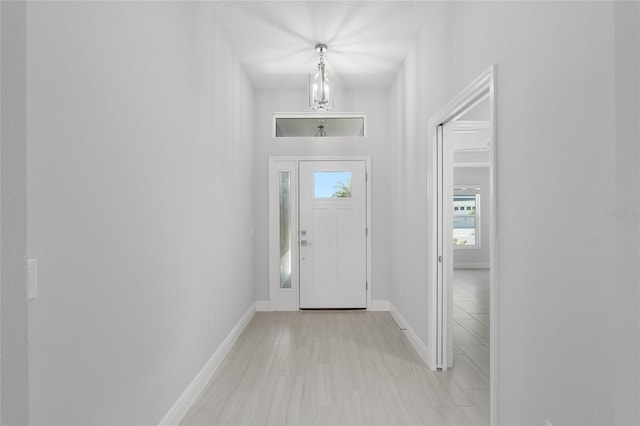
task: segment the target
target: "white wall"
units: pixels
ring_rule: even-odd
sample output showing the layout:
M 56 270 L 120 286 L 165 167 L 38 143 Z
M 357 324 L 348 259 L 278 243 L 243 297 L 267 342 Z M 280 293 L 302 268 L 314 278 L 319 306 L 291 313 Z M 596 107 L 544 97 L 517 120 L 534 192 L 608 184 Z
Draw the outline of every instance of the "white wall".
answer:
M 392 275 L 391 302 L 426 345 L 428 341 L 427 320 L 429 313 L 427 303 L 427 252 L 429 215 L 427 200 L 434 195 L 429 192 L 428 170 L 427 121 L 438 109 L 449 101 L 448 65 L 450 60 L 449 40 L 442 35 L 449 24 L 449 8 L 432 7 L 429 21 L 425 23 L 425 28 L 416 45 L 410 52 L 391 89 L 390 103 L 391 107 L 391 162 L 392 237 L 391 242 Z
M 256 141 L 255 150 L 255 207 L 256 251 L 255 276 L 257 300 L 269 300 L 268 269 L 268 156 L 285 156 L 289 155 L 310 156 L 371 155 L 372 217 L 371 237 L 372 241 L 372 278 L 370 283 L 373 300 L 389 300 L 390 270 L 390 217 L 391 213 L 390 192 L 390 163 L 388 90 L 376 89 L 350 89 L 336 90 L 336 100 L 333 112 L 366 112 L 368 119 L 368 136 L 363 139 L 337 139 L 328 138 L 311 141 L 294 139 L 276 140 L 272 137 L 273 112 L 309 112 L 307 90 L 258 89 L 256 93 L 255 128 Z
M 2 415 L 2 393 L 1 389 L 2 379 L 2 362 L 0 356 L 0 422 Z M 0 112 L 0 168 L 2 158 L 1 151 L 2 141 L 5 141 L 1 134 L 2 124 L 2 115 Z M 0 104 L 2 99 L 2 68 L 1 64 L 4 62 L 0 56 Z M 2 330 L 2 316 L 0 313 L 0 355 L 2 352 L 2 341 L 4 340 Z M 2 302 L 2 294 L 3 282 L 1 274 L 2 270 L 2 265 L 0 260 L 0 307 Z M 2 206 L 1 197 L 1 191 L 0 193 L 0 237 L 2 233 L 2 225 L 1 221 L 2 217 L 1 210 Z M 0 3 L 0 23 L 2 20 L 2 6 Z M 0 47 L 2 44 L 2 32 L 0 29 Z M 26 31 L 26 13 L 23 22 L 25 25 L 25 33 Z M 1 169 L 0 170 L 0 185 L 2 184 Z M 0 48 L 0 55 L 2 51 L 4 50 Z M 0 258 L 2 253 L 0 248 Z M 2 111 L 1 107 L 0 111 Z M 25 148 L 26 150 L 26 143 Z M 27 400 L 28 402 L 28 395 Z
M 28 4 L 28 227 L 29 257 L 39 259 L 39 295 L 29 306 L 31 419 L 34 424 L 155 424 L 163 417 L 240 318 L 254 302 L 252 225 L 253 221 L 253 89 L 203 3 L 130 2 L 53 2 Z M 209 315 L 215 314 L 215 330 L 209 332 Z
M 0 370 L 0 424 L 27 424 L 29 420 L 28 413 L 28 316 L 26 282 L 26 272 L 27 226 L 26 222 L 27 192 L 26 161 L 26 59 L 26 2 L 0 2 L 0 38 L 1 42 L 0 79 L 1 102 L 0 135 L 0 199 L 0 227 L 1 231 L 0 258 L 0 322 Z
M 630 266 L 637 264 L 640 257 L 640 246 L 637 239 L 640 234 L 640 175 L 638 166 L 640 155 L 640 101 L 640 4 L 635 2 L 616 4 L 615 15 L 615 75 L 616 115 L 615 119 L 616 157 L 616 194 L 615 207 L 622 216 L 612 215 L 609 219 L 615 223 L 616 241 L 615 259 L 616 323 L 615 393 L 616 401 L 614 416 L 617 424 L 640 424 L 639 403 L 640 399 L 640 352 L 639 348 L 640 330 L 637 321 L 631 321 L 634 315 L 640 319 L 638 302 L 640 277 L 638 269 Z
M 426 271 L 410 265 L 412 259 L 426 256 L 425 246 L 408 238 L 416 220 L 427 213 L 423 205 L 414 213 L 408 205 L 425 196 L 421 167 L 426 169 L 425 138 L 421 133 L 429 117 L 490 65 L 497 64 L 498 143 L 498 179 L 499 305 L 492 308 L 498 313 L 498 423 L 503 424 L 543 424 L 547 418 L 554 424 L 610 424 L 632 418 L 637 425 L 637 406 L 618 399 L 615 372 L 635 365 L 621 363 L 615 336 L 628 335 L 630 358 L 637 359 L 637 306 L 618 311 L 615 300 L 624 295 L 637 295 L 637 282 L 615 286 L 616 265 L 626 271 L 637 266 L 631 263 L 615 265 L 616 222 L 602 213 L 616 204 L 616 174 L 638 167 L 636 161 L 615 162 L 621 149 L 628 147 L 631 140 L 616 140 L 616 72 L 628 64 L 628 58 L 616 51 L 614 34 L 618 20 L 613 3 L 459 2 L 435 5 L 414 54 L 408 58 L 391 93 L 401 130 L 395 142 L 393 193 L 399 193 L 394 218 L 393 271 L 407 271 L 400 282 L 393 281 L 392 302 L 426 343 Z M 631 399 L 637 402 L 637 373 L 632 373 Z M 579 214 L 567 218 L 565 211 L 568 199 Z M 635 410 L 634 418 L 613 415 Z M 628 76 L 637 88 L 638 72 Z M 413 99 L 417 87 L 422 98 Z M 418 132 L 411 120 L 418 120 Z M 405 181 L 417 182 L 408 188 Z
M 489 168 L 485 167 L 456 167 L 454 170 L 454 185 L 479 185 L 480 189 L 480 231 L 479 235 L 480 241 L 480 247 L 475 249 L 456 249 L 454 246 L 454 268 L 477 267 L 483 267 L 488 268 L 490 260 L 490 220 L 491 216 L 489 191 L 490 183 Z

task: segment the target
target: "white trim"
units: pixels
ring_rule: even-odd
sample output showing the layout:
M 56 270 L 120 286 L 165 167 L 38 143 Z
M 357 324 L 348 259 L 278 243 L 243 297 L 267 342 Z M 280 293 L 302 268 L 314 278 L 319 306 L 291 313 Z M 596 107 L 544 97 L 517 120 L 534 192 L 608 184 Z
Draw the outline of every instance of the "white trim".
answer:
M 454 262 L 454 269 L 490 269 L 490 262 Z
M 490 170 L 490 274 L 490 331 L 491 335 L 490 354 L 490 425 L 499 425 L 498 414 L 498 342 L 499 335 L 498 325 L 499 311 L 498 298 L 499 284 L 497 271 L 498 267 L 498 231 L 498 188 L 497 155 L 498 139 L 496 122 L 497 118 L 496 72 L 495 65 L 492 65 L 489 71 L 490 113 L 490 121 L 491 125 L 490 132 L 490 159 L 491 163 Z
M 387 300 L 371 300 L 368 305 L 367 310 L 372 311 L 389 311 L 390 309 L 390 302 Z
M 366 273 L 367 287 L 367 307 L 372 304 L 372 290 L 373 286 L 372 265 L 372 231 L 373 233 L 371 214 L 372 216 L 372 189 L 371 185 L 372 179 L 372 170 L 371 157 L 369 156 L 364 157 L 366 169 L 365 171 L 366 175 L 365 186 L 366 184 L 366 219 L 367 233 L 366 240 L 367 252 L 366 257 L 367 269 Z
M 259 300 L 255 302 L 256 308 L 256 312 L 269 312 L 273 311 L 269 300 Z
M 235 326 L 209 359 L 201 370 L 187 387 L 182 394 L 159 423 L 160 426 L 169 425 L 177 425 L 182 420 L 205 387 L 208 382 L 220 365 L 240 335 L 256 312 L 256 303 L 253 303 L 248 309 Z
M 422 360 L 431 370 L 435 370 L 437 368 L 431 362 L 429 356 L 430 352 L 425 344 L 415 331 L 404 318 L 393 304 L 389 301 L 389 311 L 401 330 L 402 328 L 409 341 L 413 346 Z
M 499 424 L 498 416 L 498 351 L 499 339 L 498 324 L 498 291 L 499 287 L 497 271 L 498 259 L 498 238 L 497 179 L 496 68 L 493 64 L 433 117 L 428 123 L 428 143 L 432 158 L 428 165 L 429 180 L 433 184 L 428 188 L 427 195 L 432 219 L 429 224 L 433 238 L 429 240 L 427 263 L 429 272 L 427 285 L 428 303 L 428 345 L 431 357 L 436 356 L 437 317 L 438 293 L 438 205 L 437 201 L 438 189 L 438 130 L 441 124 L 456 118 L 470 106 L 488 94 L 490 103 L 490 141 L 489 145 L 490 155 L 490 185 L 489 189 L 490 199 L 491 222 L 489 239 L 490 243 L 490 304 L 491 308 L 490 323 L 491 342 L 490 349 L 490 425 Z M 444 296 L 448 303 L 452 303 L 450 294 L 444 289 Z M 445 338 L 451 339 L 450 332 Z

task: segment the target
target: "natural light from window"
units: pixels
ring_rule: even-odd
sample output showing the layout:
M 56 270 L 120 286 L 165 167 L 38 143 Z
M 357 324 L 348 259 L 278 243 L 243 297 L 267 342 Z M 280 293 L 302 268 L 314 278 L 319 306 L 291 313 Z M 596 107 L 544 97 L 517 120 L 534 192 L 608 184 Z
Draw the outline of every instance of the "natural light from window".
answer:
M 479 236 L 479 228 L 480 222 L 479 217 L 480 195 L 475 193 L 475 188 L 469 190 L 468 188 L 454 190 L 453 205 L 453 243 L 455 248 L 478 248 L 480 244 Z
M 314 198 L 351 198 L 352 194 L 351 193 L 352 173 L 344 171 L 316 171 L 314 174 Z

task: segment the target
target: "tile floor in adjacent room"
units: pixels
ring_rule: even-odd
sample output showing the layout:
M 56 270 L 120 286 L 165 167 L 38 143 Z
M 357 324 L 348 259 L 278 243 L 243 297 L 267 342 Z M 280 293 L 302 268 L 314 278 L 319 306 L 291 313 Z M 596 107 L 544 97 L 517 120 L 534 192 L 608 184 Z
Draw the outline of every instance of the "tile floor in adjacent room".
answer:
M 486 286 L 483 280 L 484 270 L 475 275 L 472 271 L 455 272 L 454 278 L 460 282 L 454 289 L 454 302 L 457 308 L 454 317 L 454 368 L 446 372 L 433 372 L 426 367 L 404 334 L 388 312 L 339 311 L 259 312 L 253 318 L 183 421 L 183 425 L 478 425 L 489 423 L 488 334 L 488 274 Z
M 451 372 L 456 376 L 456 370 L 468 370 L 465 379 L 460 378 L 459 381 L 472 380 L 473 389 L 469 389 L 470 384 L 460 384 L 468 389 L 465 392 L 479 410 L 487 422 L 489 418 L 489 376 L 490 310 L 489 269 L 456 269 L 453 275 L 453 301 L 454 305 L 453 318 L 454 367 Z

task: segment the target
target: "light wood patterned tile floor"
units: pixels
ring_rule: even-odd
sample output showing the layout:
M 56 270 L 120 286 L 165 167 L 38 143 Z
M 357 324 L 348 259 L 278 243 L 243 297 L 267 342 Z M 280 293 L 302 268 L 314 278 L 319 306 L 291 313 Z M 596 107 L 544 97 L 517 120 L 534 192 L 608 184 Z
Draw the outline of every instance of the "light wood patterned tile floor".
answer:
M 490 300 L 489 295 L 489 269 L 459 269 L 454 271 L 453 280 L 453 299 L 454 305 L 453 318 L 454 362 L 457 358 L 465 369 L 469 364 L 478 368 L 484 374 L 475 378 L 474 384 L 482 388 L 468 389 L 471 399 L 475 399 L 477 407 L 488 416 L 489 410 L 489 404 L 480 404 L 480 399 L 488 401 L 489 395 L 488 379 L 489 375 L 489 344 L 490 340 L 489 323 Z M 477 372 L 475 368 L 465 380 L 470 380 Z
M 348 311 L 302 311 L 290 312 L 256 313 L 197 401 L 182 421 L 182 425 L 476 425 L 488 423 L 488 376 L 460 349 L 460 365 L 446 372 L 433 372 L 426 367 L 388 312 Z

